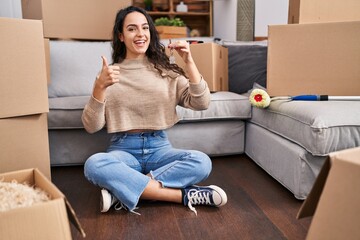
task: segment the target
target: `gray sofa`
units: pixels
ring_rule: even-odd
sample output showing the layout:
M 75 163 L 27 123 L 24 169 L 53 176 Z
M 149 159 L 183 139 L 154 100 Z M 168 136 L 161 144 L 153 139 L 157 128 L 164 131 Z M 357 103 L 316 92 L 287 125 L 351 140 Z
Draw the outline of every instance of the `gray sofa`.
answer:
M 105 150 L 109 143 L 110 136 L 106 132 L 106 128 L 94 134 L 89 134 L 84 130 L 81 120 L 81 115 L 84 107 L 90 97 L 94 80 L 101 66 L 101 54 L 111 60 L 111 51 L 110 42 L 92 42 L 51 40 L 50 47 L 51 82 L 48 89 L 50 110 L 48 116 L 48 122 L 51 166 L 82 164 L 93 153 Z M 247 97 L 231 92 L 217 92 L 211 94 L 211 102 L 208 110 L 202 111 L 194 111 L 177 106 L 177 111 L 181 121 L 173 127 L 167 130 L 170 140 L 174 147 L 200 150 L 212 156 L 239 154 L 244 153 L 245 125 L 245 119 L 249 119 L 251 115 L 251 108 Z
M 246 43 L 242 42 L 220 42 L 229 49 L 229 92 L 217 92 L 212 94 L 211 103 L 208 110 L 196 112 L 179 107 L 177 109 L 181 121 L 168 131 L 169 138 L 175 147 L 201 150 L 213 157 L 246 153 L 255 162 L 290 191 L 299 199 L 306 198 L 326 157 L 330 152 L 360 146 L 360 102 L 287 102 L 283 101 L 273 102 L 268 109 L 252 108 L 248 100 L 248 96 L 253 87 L 266 88 L 267 47 L 265 42 Z M 51 83 L 49 87 L 49 97 L 50 111 L 48 117 L 51 165 L 64 165 L 83 164 L 87 157 L 96 152 L 105 150 L 110 137 L 104 129 L 96 134 L 88 134 L 83 128 L 80 118 L 83 108 L 90 96 L 94 78 L 101 65 L 101 54 L 111 59 L 109 42 L 50 41 L 51 67 Z
M 326 101 L 318 102 L 296 101 L 275 101 L 266 109 L 252 108 L 251 117 L 246 120 L 245 139 L 245 153 L 255 162 L 294 194 L 297 199 L 305 199 L 310 191 L 317 176 L 326 158 L 330 152 L 360 146 L 360 101 Z M 261 70 L 265 68 L 263 63 L 268 60 L 263 48 L 259 46 L 247 46 L 237 43 L 225 43 L 229 50 L 229 81 L 230 91 L 247 96 L 253 88 L 266 88 L 266 77 Z

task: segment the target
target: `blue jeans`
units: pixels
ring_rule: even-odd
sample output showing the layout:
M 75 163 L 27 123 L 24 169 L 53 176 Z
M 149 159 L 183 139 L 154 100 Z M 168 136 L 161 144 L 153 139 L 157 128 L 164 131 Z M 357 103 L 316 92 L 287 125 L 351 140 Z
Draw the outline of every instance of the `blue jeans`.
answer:
M 137 205 L 140 197 L 150 180 L 149 173 L 151 177 L 161 183 L 163 187 L 176 188 L 184 188 L 188 186 L 196 184 L 206 179 L 210 174 L 212 166 L 210 158 L 205 154 L 199 151 L 191 150 L 174 149 L 168 139 L 166 131 L 158 131 L 139 133 L 115 133 L 111 140 L 111 144 L 105 153 L 97 153 L 89 157 L 85 163 L 84 170 L 85 177 L 92 183 L 108 190 L 132 212 Z

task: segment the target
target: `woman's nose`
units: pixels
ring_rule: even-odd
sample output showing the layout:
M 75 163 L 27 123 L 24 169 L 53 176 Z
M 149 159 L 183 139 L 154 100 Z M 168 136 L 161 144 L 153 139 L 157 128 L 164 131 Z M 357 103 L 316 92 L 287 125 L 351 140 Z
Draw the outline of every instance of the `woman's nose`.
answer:
M 140 29 L 138 32 L 139 37 L 140 36 L 144 36 L 145 35 L 144 30 Z

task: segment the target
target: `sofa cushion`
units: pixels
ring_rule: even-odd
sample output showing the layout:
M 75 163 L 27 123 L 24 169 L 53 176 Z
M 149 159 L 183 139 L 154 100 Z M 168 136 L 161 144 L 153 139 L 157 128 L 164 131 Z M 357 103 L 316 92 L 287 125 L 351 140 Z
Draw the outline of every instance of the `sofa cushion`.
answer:
M 211 94 L 211 102 L 209 107 L 207 110 L 199 111 L 194 111 L 190 109 L 186 109 L 179 106 L 176 109 L 181 122 L 209 121 L 220 120 L 245 119 L 251 118 L 251 107 L 247 97 L 231 92 L 217 92 Z M 91 96 L 77 96 L 75 97 L 67 97 L 49 98 L 48 127 L 50 129 L 74 129 L 83 128 L 81 117 L 83 109 Z
M 229 91 L 241 94 L 246 92 L 251 89 L 254 83 L 257 83 L 266 88 L 267 61 L 267 47 L 266 42 L 249 42 L 252 44 L 240 42 L 232 43 L 234 42 L 224 42 L 223 45 L 228 48 L 228 61 Z
M 48 129 L 84 129 L 81 119 L 81 117 L 84 107 L 89 100 L 91 96 L 76 96 L 74 97 L 67 97 L 49 98 L 49 102 L 48 125 Z
M 360 101 L 273 101 L 267 109 L 253 108 L 252 113 L 252 117 L 249 121 L 255 124 L 259 125 L 292 141 L 300 145 L 315 156 L 324 156 L 334 151 L 360 146 Z
M 57 97 L 80 96 L 91 95 L 93 84 L 96 76 L 100 70 L 102 65 L 101 55 L 105 56 L 110 64 L 111 60 L 111 43 L 108 41 L 104 42 L 94 41 L 55 40 L 50 40 L 50 57 L 51 79 L 48 89 L 48 95 L 52 98 Z
M 176 110 L 181 122 L 202 121 L 216 120 L 241 119 L 247 119 L 251 117 L 251 106 L 246 96 L 240 95 L 235 93 L 224 91 L 219 91 L 211 94 L 211 102 L 209 107 L 207 110 L 199 111 L 195 111 L 178 106 Z

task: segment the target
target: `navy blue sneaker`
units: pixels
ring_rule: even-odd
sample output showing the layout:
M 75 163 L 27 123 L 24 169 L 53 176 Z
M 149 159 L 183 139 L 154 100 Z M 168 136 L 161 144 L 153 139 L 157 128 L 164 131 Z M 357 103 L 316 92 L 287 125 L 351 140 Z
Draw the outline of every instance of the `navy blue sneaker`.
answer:
M 183 202 L 185 206 L 188 206 L 197 216 L 197 212 L 193 205 L 206 205 L 210 206 L 219 207 L 225 205 L 227 202 L 227 196 L 223 189 L 219 187 L 214 185 L 206 186 L 198 186 L 195 185 L 184 188 L 182 191 L 183 193 Z

